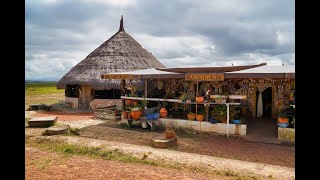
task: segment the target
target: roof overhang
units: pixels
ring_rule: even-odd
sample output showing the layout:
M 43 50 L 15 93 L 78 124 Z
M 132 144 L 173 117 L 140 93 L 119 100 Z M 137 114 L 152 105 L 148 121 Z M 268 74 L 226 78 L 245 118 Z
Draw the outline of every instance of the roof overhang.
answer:
M 162 71 L 158 70 L 154 68 L 150 68 L 152 69 L 146 69 L 134 71 L 117 73 L 109 73 L 102 75 L 101 76 L 102 79 L 124 79 L 135 80 L 154 79 L 182 79 L 186 76 L 182 73 L 178 73 Z

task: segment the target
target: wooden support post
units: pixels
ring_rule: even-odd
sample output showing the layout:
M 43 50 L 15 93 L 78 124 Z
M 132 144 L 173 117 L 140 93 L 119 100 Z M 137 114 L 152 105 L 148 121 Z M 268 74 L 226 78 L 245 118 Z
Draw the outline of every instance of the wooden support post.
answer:
M 148 86 L 147 82 L 148 80 L 147 79 L 143 82 L 145 82 L 144 87 L 144 95 L 146 99 L 147 97 L 147 92 L 148 94 L 147 89 L 148 91 L 147 86 Z
M 144 79 L 144 98 L 148 98 L 147 97 L 147 93 L 148 95 L 147 89 L 148 91 L 147 86 L 147 80 L 148 82 L 147 78 L 145 81 Z M 144 107 L 143 114 L 144 116 L 144 113 L 145 115 L 144 110 L 147 109 L 147 101 L 144 99 L 143 104 L 144 102 L 144 105 L 143 109 Z
M 125 95 L 124 91 L 125 87 L 125 80 L 121 80 L 120 88 L 121 90 L 121 96 L 124 96 Z M 121 107 L 122 105 L 122 111 L 125 111 L 125 99 L 120 100 L 122 101 Z
M 226 103 L 227 109 L 227 138 L 229 138 L 229 103 Z
M 196 95 L 197 97 L 198 93 L 198 80 L 197 82 Z M 197 114 L 197 107 L 198 109 L 197 104 L 197 100 L 196 103 L 196 116 Z

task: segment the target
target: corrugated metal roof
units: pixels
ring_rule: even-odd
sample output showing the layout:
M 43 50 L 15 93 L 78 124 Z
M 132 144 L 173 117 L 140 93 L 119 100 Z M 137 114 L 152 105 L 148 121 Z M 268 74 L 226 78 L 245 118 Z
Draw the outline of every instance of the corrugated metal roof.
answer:
M 240 73 L 295 73 L 295 66 L 293 65 L 289 66 L 263 66 L 247 69 L 238 71 L 228 72 L 225 74 Z

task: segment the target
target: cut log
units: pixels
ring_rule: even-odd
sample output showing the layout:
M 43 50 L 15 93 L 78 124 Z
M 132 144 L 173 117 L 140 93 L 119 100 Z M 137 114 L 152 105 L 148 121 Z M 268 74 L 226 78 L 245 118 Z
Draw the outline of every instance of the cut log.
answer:
M 42 134 L 45 135 L 49 135 L 47 136 L 53 135 L 66 134 L 70 132 L 70 130 L 69 132 L 70 126 L 68 125 L 63 125 L 59 126 L 53 126 L 46 129 Z
M 153 147 L 160 148 L 166 148 L 173 147 L 177 146 L 177 137 L 175 136 L 174 138 L 166 139 L 165 137 L 161 136 L 154 138 L 151 140 L 151 144 Z
M 49 116 L 47 117 L 37 117 L 33 118 L 28 121 L 29 127 L 49 127 L 54 125 L 55 123 L 56 125 L 57 120 L 57 116 Z

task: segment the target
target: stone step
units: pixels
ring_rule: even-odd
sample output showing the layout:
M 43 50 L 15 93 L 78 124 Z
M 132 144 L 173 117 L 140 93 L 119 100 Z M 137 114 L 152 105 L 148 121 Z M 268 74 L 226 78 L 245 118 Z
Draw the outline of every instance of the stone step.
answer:
M 243 136 L 243 139 L 250 141 L 259 142 L 273 144 L 281 144 L 281 141 L 276 138 L 267 138 L 263 137 L 247 136 Z
M 67 134 L 69 132 L 70 126 L 68 125 L 62 125 L 58 126 L 52 126 L 46 129 L 43 133 L 43 135 L 48 135 L 48 136 L 52 135 Z
M 48 116 L 46 117 L 36 117 L 29 120 L 28 123 L 29 127 L 49 127 L 54 125 L 55 123 L 56 125 L 57 120 L 57 116 Z

